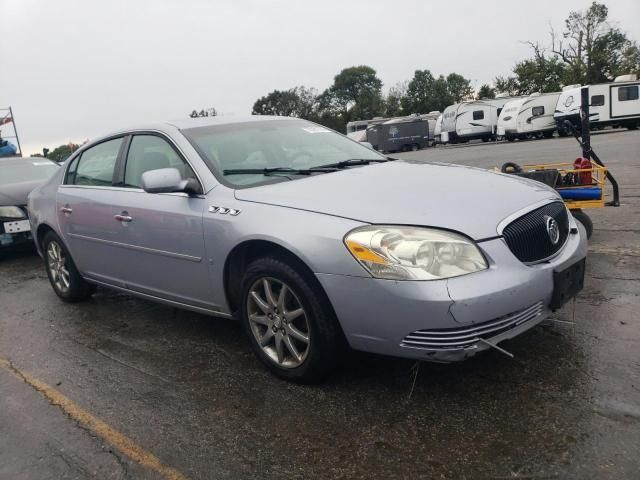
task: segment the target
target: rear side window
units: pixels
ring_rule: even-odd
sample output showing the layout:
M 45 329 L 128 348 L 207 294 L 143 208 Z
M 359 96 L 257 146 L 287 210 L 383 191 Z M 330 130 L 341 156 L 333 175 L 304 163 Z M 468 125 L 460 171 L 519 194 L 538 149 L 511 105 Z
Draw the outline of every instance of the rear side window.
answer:
M 132 139 L 126 161 L 124 181 L 126 187 L 142 188 L 142 174 L 147 171 L 165 168 L 174 168 L 178 169 L 183 179 L 192 178 L 197 179 L 190 166 L 183 160 L 169 143 L 164 139 L 154 135 L 136 135 Z
M 480 120 L 484 119 L 484 111 L 480 110 L 478 111 L 474 111 L 473 114 L 473 120 Z
M 532 115 L 535 116 L 539 116 L 544 115 L 545 109 L 544 111 L 544 106 L 537 106 L 532 108 Z
M 116 162 L 123 139 L 117 138 L 99 144 L 86 150 L 78 158 L 74 159 L 69 168 L 67 175 L 66 184 L 93 186 L 111 186 Z
M 605 98 L 604 95 L 593 95 L 591 98 L 591 106 L 603 106 L 605 102 Z
M 618 92 L 618 101 L 624 101 L 639 100 L 639 88 L 637 85 L 635 86 L 619 87 Z

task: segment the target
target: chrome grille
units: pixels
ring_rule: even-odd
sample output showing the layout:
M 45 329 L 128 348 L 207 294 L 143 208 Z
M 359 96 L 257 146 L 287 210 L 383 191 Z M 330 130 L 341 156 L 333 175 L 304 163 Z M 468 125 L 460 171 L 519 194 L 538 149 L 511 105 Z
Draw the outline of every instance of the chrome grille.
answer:
M 411 333 L 402 340 L 401 346 L 428 350 L 457 350 L 471 347 L 483 339 L 489 339 L 534 319 L 544 312 L 544 303 L 540 301 L 526 308 L 483 323 L 456 328 L 431 330 L 419 330 Z
M 529 263 L 541 261 L 554 255 L 564 246 L 569 232 L 569 220 L 567 210 L 562 202 L 554 202 L 532 211 L 520 217 L 509 224 L 503 229 L 502 235 L 512 253 L 522 262 Z M 557 222 L 559 229 L 559 237 L 557 243 L 553 245 L 548 232 L 545 217 L 551 217 Z

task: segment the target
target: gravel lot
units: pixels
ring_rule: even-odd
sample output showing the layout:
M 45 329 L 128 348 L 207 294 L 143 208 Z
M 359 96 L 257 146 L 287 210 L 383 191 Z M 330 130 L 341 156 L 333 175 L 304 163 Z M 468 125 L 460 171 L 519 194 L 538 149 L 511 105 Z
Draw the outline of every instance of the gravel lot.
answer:
M 592 136 L 594 148 L 615 173 L 622 187 L 622 207 L 592 211 L 595 230 L 590 246 L 585 289 L 573 304 L 569 304 L 553 318 L 576 324 L 549 322 L 504 345 L 515 354 L 514 360 L 494 351 L 457 366 L 437 366 L 352 352 L 342 369 L 323 386 L 296 386 L 275 379 L 256 362 L 238 324 L 158 305 L 102 289 L 86 304 L 61 304 L 49 286 L 41 259 L 31 252 L 4 255 L 0 268 L 0 479 L 96 478 L 105 479 L 136 478 L 424 478 L 531 478 L 608 479 L 637 478 L 640 471 L 640 142 L 640 132 L 614 131 Z M 507 162 L 538 163 L 573 160 L 579 154 L 576 141 L 569 138 L 505 144 L 480 144 L 431 149 L 399 155 L 405 158 L 491 167 Z M 78 410 L 110 426 L 109 435 L 96 435 L 79 416 Z M 125 454 L 113 447 L 117 432 L 136 444 Z M 154 458 L 167 468 L 148 468 Z

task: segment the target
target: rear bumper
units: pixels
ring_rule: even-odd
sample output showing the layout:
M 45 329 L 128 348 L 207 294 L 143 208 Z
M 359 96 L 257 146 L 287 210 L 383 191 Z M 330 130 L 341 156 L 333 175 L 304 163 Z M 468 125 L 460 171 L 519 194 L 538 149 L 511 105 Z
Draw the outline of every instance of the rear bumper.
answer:
M 586 257 L 587 248 L 585 229 L 571 218 L 571 224 L 579 229 L 579 233 L 570 235 L 566 245 L 556 257 L 547 262 L 530 266 L 525 265 L 515 258 L 501 238 L 479 243 L 489 261 L 489 270 L 441 281 L 395 281 L 339 275 L 316 274 L 333 305 L 346 337 L 352 348 L 380 354 L 441 362 L 451 362 L 463 360 L 492 347 L 484 341 L 494 344 L 516 336 L 538 324 L 551 313 L 549 306 L 553 292 L 553 272 L 562 270 Z M 433 335 L 463 337 L 464 341 L 442 342 L 430 346 Z M 411 337 L 426 337 L 426 344 L 412 343 Z M 508 328 L 490 328 L 507 324 Z M 478 335 L 472 334 L 480 328 Z

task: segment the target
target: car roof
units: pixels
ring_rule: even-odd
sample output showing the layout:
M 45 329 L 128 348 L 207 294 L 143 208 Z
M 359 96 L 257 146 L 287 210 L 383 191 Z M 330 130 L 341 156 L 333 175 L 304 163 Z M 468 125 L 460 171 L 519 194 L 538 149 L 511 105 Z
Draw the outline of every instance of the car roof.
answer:
M 49 162 L 53 165 L 58 165 L 57 163 L 51 160 L 44 157 L 20 157 L 14 156 L 12 157 L 0 157 L 0 167 L 3 165 L 12 165 L 23 164 L 28 161 L 32 161 L 32 162 L 36 161 L 40 162 L 45 161 Z
M 180 129 L 185 129 L 195 127 L 222 125 L 227 125 L 241 123 L 260 121 L 267 121 L 290 120 L 294 117 L 258 115 L 245 115 L 243 116 L 222 116 L 200 117 L 193 118 L 189 117 L 167 122 L 166 123 Z
M 82 151 L 89 147 L 115 136 L 125 135 L 131 132 L 142 131 L 156 131 L 167 132 L 173 129 L 181 130 L 196 127 L 237 124 L 249 122 L 268 121 L 296 120 L 307 121 L 294 117 L 259 115 L 245 115 L 243 116 L 223 116 L 201 117 L 193 118 L 189 117 L 158 123 L 151 123 L 134 125 L 124 128 L 112 131 L 107 134 L 98 136 L 80 147 L 77 151 Z

